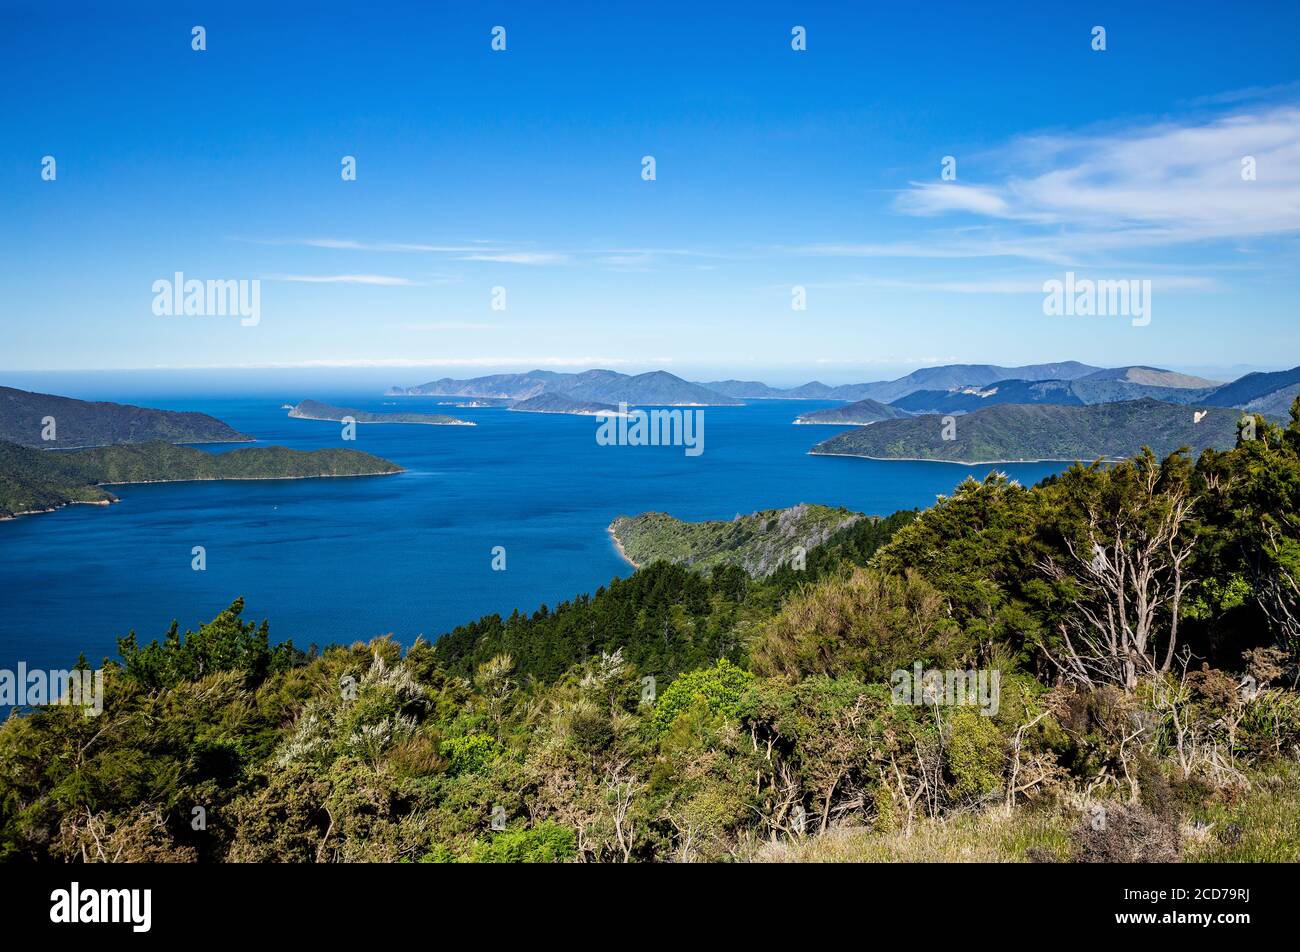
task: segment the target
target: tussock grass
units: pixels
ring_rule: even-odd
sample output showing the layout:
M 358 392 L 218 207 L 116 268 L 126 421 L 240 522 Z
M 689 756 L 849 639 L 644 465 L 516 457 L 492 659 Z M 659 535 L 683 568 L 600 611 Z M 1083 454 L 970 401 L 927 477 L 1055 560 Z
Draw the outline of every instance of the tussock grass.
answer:
M 754 862 L 853 863 L 902 863 L 917 862 L 962 863 L 1070 861 L 1078 854 L 1071 832 L 1080 822 L 1079 814 L 1063 807 L 1043 807 L 1034 809 L 1019 808 L 1010 817 L 999 807 L 983 813 L 967 813 L 946 819 L 919 820 L 909 837 L 903 831 L 878 833 L 863 827 L 840 827 L 805 839 L 756 844 L 743 859 Z M 1203 806 L 1180 825 L 1184 863 L 1300 863 L 1300 763 L 1276 762 L 1250 775 L 1250 789 L 1233 800 Z
M 1249 862 L 1300 863 L 1300 766 L 1292 761 L 1271 765 L 1269 772 L 1252 774 L 1250 791 L 1234 803 L 1215 805 L 1199 813 L 1197 818 L 1204 835 L 1189 837 L 1186 859 L 1192 862 Z
M 907 863 L 914 862 L 963 863 L 1065 861 L 1071 854 L 1069 830 L 1077 820 L 1053 810 L 1019 810 L 1008 817 L 999 807 L 981 814 L 965 814 L 944 820 L 927 820 L 917 823 L 910 836 L 902 832 L 876 833 L 864 828 L 836 828 L 804 840 L 761 844 L 748 859 L 755 862 L 856 863 Z

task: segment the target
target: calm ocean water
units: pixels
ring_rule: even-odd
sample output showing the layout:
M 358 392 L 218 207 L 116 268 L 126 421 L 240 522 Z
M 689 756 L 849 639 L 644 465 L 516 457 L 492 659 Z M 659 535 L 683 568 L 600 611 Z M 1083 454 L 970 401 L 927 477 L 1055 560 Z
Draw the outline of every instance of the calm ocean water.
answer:
M 122 501 L 110 507 L 81 506 L 0 523 L 0 667 L 67 665 L 83 650 L 93 663 L 116 652 L 115 639 L 134 628 L 143 640 L 161 636 L 172 619 L 194 628 L 243 595 L 247 617 L 270 620 L 272 639 L 324 645 L 392 633 L 403 642 L 437 635 L 486 613 L 534 609 L 591 590 L 631 570 L 614 549 L 605 528 L 615 516 L 657 510 L 690 520 L 713 519 L 804 502 L 836 505 L 876 515 L 929 504 L 969 475 L 980 478 L 996 467 L 1027 485 L 1061 468 L 1056 464 L 1013 464 L 995 467 L 808 456 L 807 449 L 841 430 L 835 427 L 790 425 L 796 415 L 833 403 L 776 401 L 705 410 L 705 453 L 687 458 L 680 447 L 609 447 L 596 444 L 594 418 L 520 413 L 496 409 L 446 409 L 478 427 L 358 426 L 356 442 L 342 443 L 339 424 L 289 419 L 280 405 L 307 397 L 369 410 L 434 409 L 433 401 L 322 393 L 195 400 L 120 393 L 112 400 L 209 413 L 266 443 L 301 449 L 350 446 L 391 459 L 408 470 L 398 476 L 319 480 L 139 485 L 113 488 Z M 207 571 L 191 570 L 191 549 L 206 547 Z M 493 546 L 507 549 L 507 571 L 492 571 Z

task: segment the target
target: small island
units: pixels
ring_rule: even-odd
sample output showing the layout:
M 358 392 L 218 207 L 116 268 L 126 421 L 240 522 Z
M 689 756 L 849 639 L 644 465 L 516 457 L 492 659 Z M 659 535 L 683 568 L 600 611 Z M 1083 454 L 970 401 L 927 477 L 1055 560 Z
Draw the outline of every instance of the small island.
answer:
M 314 400 L 304 400 L 296 405 L 286 405 L 290 418 L 321 421 L 342 422 L 346 416 L 359 424 L 398 424 L 475 426 L 475 423 L 443 414 L 401 412 L 387 413 L 376 413 L 357 409 L 337 407 Z
M 828 408 L 801 415 L 795 419 L 794 424 L 812 424 L 865 426 L 885 420 L 907 418 L 912 414 L 868 398 L 840 406 Z
M 572 400 L 562 395 L 548 392 L 516 402 L 508 408 L 513 411 L 539 413 L 565 414 L 591 416 L 616 416 L 621 414 L 617 406 L 600 402 Z
M 119 500 L 103 486 L 145 483 L 221 480 L 274 480 L 387 475 L 404 472 L 401 466 L 371 454 L 348 449 L 324 449 L 307 452 L 277 446 L 255 447 L 215 453 L 159 442 L 119 445 L 67 452 L 46 452 L 0 441 L 0 519 L 45 512 L 76 503 L 106 505 Z

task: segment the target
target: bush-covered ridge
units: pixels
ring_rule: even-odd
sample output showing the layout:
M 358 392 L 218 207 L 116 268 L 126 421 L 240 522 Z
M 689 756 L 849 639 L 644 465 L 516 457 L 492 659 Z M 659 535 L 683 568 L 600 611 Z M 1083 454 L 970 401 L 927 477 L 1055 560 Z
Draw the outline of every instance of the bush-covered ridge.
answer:
M 156 441 L 175 443 L 251 442 L 254 438 L 235 430 L 223 422 L 203 413 L 160 410 L 107 402 L 92 402 L 0 386 L 0 440 L 43 449 L 100 446 L 121 443 L 142 443 Z M 53 431 L 47 429 L 46 418 L 54 418 Z
M 377 456 L 353 450 L 331 449 L 300 451 L 274 446 L 243 448 L 217 454 L 165 443 L 119 445 L 68 452 L 43 452 L 0 441 L 0 517 L 51 510 L 75 502 L 109 503 L 117 499 L 101 486 L 144 482 L 255 479 L 292 479 L 331 476 L 382 475 L 400 472 L 402 468 Z
M 722 565 L 736 565 L 752 576 L 768 576 L 782 565 L 797 561 L 839 531 L 847 528 L 864 517 L 845 509 L 816 505 L 800 504 L 789 508 L 761 511 L 724 521 L 684 522 L 664 513 L 646 513 L 633 517 L 620 516 L 608 527 L 625 555 L 634 565 L 648 565 L 656 561 L 679 563 L 698 569 L 709 569 Z
M 1286 430 L 1259 421 L 1257 436 L 1223 453 L 1137 457 L 1114 466 L 1077 466 L 1030 489 L 997 476 L 967 483 L 924 513 L 856 523 L 810 553 L 806 570 L 755 580 L 733 566 L 703 574 L 661 562 L 552 610 L 486 619 L 405 651 L 388 639 L 306 653 L 270 642 L 266 625 L 243 622 L 240 602 L 204 628 L 142 647 L 132 635 L 107 673 L 102 716 L 57 707 L 10 718 L 0 729 L 0 857 L 11 860 L 494 861 L 708 861 L 713 860 L 1300 861 L 1300 694 L 1300 411 Z M 995 705 L 950 704 L 941 694 L 900 695 L 898 675 L 916 667 L 999 676 Z
M 843 433 L 815 446 L 811 453 L 891 459 L 916 459 L 971 463 L 1047 460 L 1084 461 L 1128 458 L 1148 446 L 1160 457 L 1186 446 L 1197 452 L 1205 448 L 1226 449 L 1234 445 L 1240 412 L 1228 408 L 1183 406 L 1144 399 L 1088 406 L 1068 406 L 1049 404 L 998 404 L 953 418 L 952 423 L 935 414 L 881 422 Z

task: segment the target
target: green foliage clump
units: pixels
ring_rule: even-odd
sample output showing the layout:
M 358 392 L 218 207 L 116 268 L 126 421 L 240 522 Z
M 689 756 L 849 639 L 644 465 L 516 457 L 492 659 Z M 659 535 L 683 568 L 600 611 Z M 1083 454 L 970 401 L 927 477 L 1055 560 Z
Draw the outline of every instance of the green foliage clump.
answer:
M 472 734 L 464 736 L 446 739 L 441 742 L 440 753 L 450 761 L 448 772 L 452 775 L 457 775 L 467 772 L 480 770 L 490 761 L 506 753 L 506 748 L 495 739 L 485 734 Z
M 702 705 L 713 715 L 734 719 L 737 715 L 740 703 L 753 681 L 753 676 L 725 659 L 720 659 L 713 667 L 689 672 L 676 679 L 657 699 L 653 719 L 654 727 L 661 732 L 666 731 L 680 714 L 698 704 Z
M 1005 739 L 991 718 L 984 716 L 974 709 L 962 707 L 955 710 L 951 718 L 945 751 L 947 768 L 952 780 L 952 791 L 957 797 L 982 796 L 997 790 L 1001 784 L 1006 761 Z
M 506 830 L 496 834 L 489 840 L 478 840 L 470 852 L 470 861 L 477 863 L 553 863 L 569 861 L 576 856 L 577 848 L 576 834 L 573 829 L 551 822 L 544 822 L 530 828 Z
M 941 594 L 915 571 L 893 576 L 871 569 L 855 569 L 850 575 L 825 578 L 791 601 L 763 628 L 751 647 L 751 660 L 758 674 L 796 679 L 813 675 L 850 675 L 866 680 L 884 679 L 915 661 L 945 666 L 956 662 L 968 647 L 954 622 L 947 615 Z
M 211 622 L 181 636 L 174 621 L 162 642 L 155 640 L 144 646 L 139 647 L 134 631 L 119 640 L 118 646 L 126 676 L 146 689 L 173 687 L 183 682 L 199 680 L 209 674 L 224 671 L 237 671 L 246 675 L 251 683 L 259 683 L 271 674 L 285 670 L 295 662 L 297 656 L 290 641 L 270 646 L 267 621 L 259 625 L 241 620 L 245 600 L 239 598 Z

